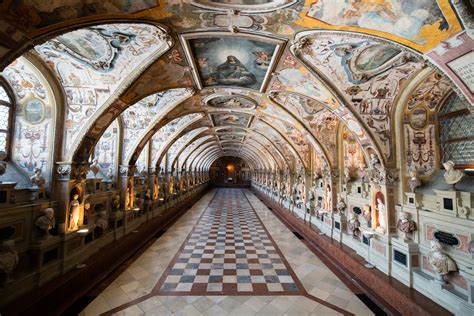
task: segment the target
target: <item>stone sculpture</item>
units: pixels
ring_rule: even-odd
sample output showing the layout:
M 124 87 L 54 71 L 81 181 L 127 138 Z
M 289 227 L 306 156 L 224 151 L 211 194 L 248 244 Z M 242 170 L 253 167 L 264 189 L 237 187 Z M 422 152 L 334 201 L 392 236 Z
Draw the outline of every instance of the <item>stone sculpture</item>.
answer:
M 338 201 L 336 207 L 337 211 L 341 214 L 343 214 L 346 208 L 346 203 L 345 203 L 343 198 L 339 193 L 338 196 Z
M 447 283 L 444 278 L 446 275 L 453 271 L 457 271 L 457 265 L 451 257 L 444 253 L 443 247 L 440 242 L 436 240 L 431 240 L 431 250 L 429 253 L 428 258 L 430 263 L 433 267 L 437 274 L 437 281 L 443 284 Z
M 352 234 L 353 238 L 359 239 L 360 233 L 360 223 L 355 215 L 356 214 L 350 213 L 349 217 L 348 226 L 348 231 Z
M 453 161 L 448 161 L 444 163 L 443 164 L 443 165 L 445 169 L 444 178 L 446 183 L 454 186 L 457 183 L 461 180 L 464 175 L 462 171 L 454 169 L 455 165 Z
M 78 200 L 79 196 L 78 194 L 74 194 L 73 199 L 70 203 L 69 220 L 69 229 L 70 231 L 79 229 L 78 228 L 78 224 L 80 215 L 80 203 Z
M 418 177 L 418 171 L 415 169 L 411 170 L 410 171 L 410 179 L 408 180 L 408 184 L 411 191 L 411 192 L 415 192 L 415 189 L 421 185 L 421 181 Z
M 42 172 L 41 168 L 36 168 L 33 176 L 30 177 L 30 180 L 33 186 L 33 188 L 39 188 L 44 186 L 45 182 L 45 180 L 43 176 L 42 177 Z
M 120 211 L 120 197 L 117 195 L 116 195 L 112 202 L 112 209 L 115 213 L 116 212 Z
M 371 206 L 367 204 L 366 203 L 363 207 L 363 216 L 367 223 L 368 227 L 371 227 Z
M 377 202 L 378 218 L 378 222 L 379 226 L 376 228 L 382 231 L 382 233 L 385 233 L 386 229 L 386 209 L 385 205 L 381 199 L 382 198 L 377 198 Z
M 18 254 L 15 247 L 15 240 L 11 239 L 5 241 L 0 244 L 0 275 L 4 276 L 0 279 L 3 283 L 9 280 L 10 276 L 15 269 L 18 264 L 19 259 Z
M 351 178 L 351 176 L 350 171 L 348 167 L 345 167 L 344 170 L 344 181 L 346 184 L 350 182 Z
M 101 170 L 100 165 L 98 162 L 98 159 L 94 159 L 92 165 L 91 163 L 90 169 L 93 173 L 94 174 L 94 178 L 97 178 L 97 175 L 100 171 Z
M 398 220 L 397 227 L 404 235 L 405 242 L 406 241 L 412 239 L 410 238 L 413 232 L 417 230 L 416 224 L 413 220 L 409 219 L 409 214 L 406 212 L 401 211 L 400 215 L 400 219 Z
M 5 151 L 0 151 L 0 176 L 4 175 L 6 171 L 7 166 L 5 162 L 2 161 L 7 157 L 7 155 Z M 3 182 L 1 181 L 0 181 L 1 184 Z
M 35 224 L 38 228 L 42 230 L 44 234 L 44 238 L 48 238 L 52 236 L 50 235 L 49 231 L 55 227 L 55 223 L 54 210 L 53 208 L 49 208 L 45 209 L 44 214 L 36 219 Z
M 328 183 L 326 186 L 324 197 L 324 209 L 329 212 L 332 212 L 332 194 L 331 187 Z
M 100 228 L 102 230 L 106 230 L 108 227 L 108 220 L 106 211 L 102 211 L 98 213 L 98 216 L 96 222 L 96 227 Z

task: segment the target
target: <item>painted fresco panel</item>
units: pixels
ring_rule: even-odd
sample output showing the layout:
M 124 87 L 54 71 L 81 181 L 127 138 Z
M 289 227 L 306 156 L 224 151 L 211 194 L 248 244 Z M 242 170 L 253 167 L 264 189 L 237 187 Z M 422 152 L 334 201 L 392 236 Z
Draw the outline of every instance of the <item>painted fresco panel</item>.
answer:
M 317 0 L 312 3 L 309 11 L 308 16 L 332 25 L 339 25 L 352 26 L 391 33 L 419 44 L 424 44 L 429 36 L 428 30 L 436 30 L 440 32 L 448 30 L 449 26 L 445 18 L 436 1 L 430 0 L 390 0 L 370 1 L 364 0 L 358 1 L 336 0 Z
M 46 80 L 32 64 L 22 57 L 21 57 L 5 69 L 3 74 L 13 89 L 17 99 L 15 115 L 15 129 L 13 137 L 12 152 L 12 160 L 29 175 L 33 175 L 36 168 L 40 168 L 47 179 L 50 175 L 52 147 L 51 147 L 54 122 L 55 106 L 52 96 L 50 94 L 50 88 Z
M 66 126 L 66 152 L 70 149 L 80 131 L 88 124 L 89 120 L 98 109 L 107 102 L 125 81 L 133 78 L 134 71 L 145 61 L 150 60 L 154 54 L 166 45 L 160 38 L 161 30 L 154 26 L 145 24 L 106 24 L 77 30 L 61 35 L 35 47 L 36 52 L 44 59 L 49 67 L 54 71 L 63 87 L 66 94 L 67 102 L 65 128 Z
M 252 117 L 251 115 L 241 113 L 237 113 L 233 112 L 235 113 L 221 113 L 213 114 L 212 116 L 214 123 L 215 126 L 236 126 L 247 127 Z
M 237 36 L 220 36 L 218 37 L 203 37 L 188 39 L 191 52 L 195 61 L 202 86 L 206 87 L 221 86 L 234 86 L 259 90 L 261 89 L 267 74 L 270 69 L 273 56 L 277 48 L 278 44 Z

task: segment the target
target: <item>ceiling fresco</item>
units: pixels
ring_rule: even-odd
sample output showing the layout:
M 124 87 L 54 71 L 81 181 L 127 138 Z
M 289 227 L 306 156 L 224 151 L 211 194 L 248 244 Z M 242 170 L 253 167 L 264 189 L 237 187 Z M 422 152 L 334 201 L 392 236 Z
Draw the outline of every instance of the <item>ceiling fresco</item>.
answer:
M 214 123 L 214 126 L 230 126 L 247 127 L 250 123 L 252 116 L 248 114 L 233 112 L 231 113 L 218 113 L 212 114 L 212 118 Z
M 214 138 L 214 136 L 212 135 L 207 135 L 205 136 L 199 137 L 199 138 L 186 145 L 186 146 L 178 156 L 177 158 L 178 168 L 181 169 L 184 165 L 185 161 L 187 160 L 189 156 L 194 150 L 205 142 L 210 140 Z M 199 136 L 198 134 L 194 137 Z
M 168 155 L 169 165 L 170 170 L 172 166 L 173 167 L 176 167 L 176 165 L 172 165 L 177 157 L 177 154 L 181 152 L 184 148 L 184 147 L 189 141 L 202 132 L 208 129 L 208 127 L 201 127 L 187 132 L 176 140 L 167 151 Z
M 186 89 L 171 89 L 164 92 L 154 94 L 138 102 L 124 111 L 121 116 L 123 125 L 123 132 L 124 136 L 123 147 L 123 156 L 124 162 L 132 154 L 137 142 L 142 138 L 146 130 L 155 123 L 158 118 L 168 111 L 171 107 L 189 96 L 189 91 Z
M 330 29 L 336 29 L 359 30 L 363 32 L 367 32 L 397 40 L 404 44 L 412 45 L 417 49 L 435 46 L 437 42 L 445 39 L 460 31 L 461 27 L 458 20 L 452 16 L 453 8 L 448 0 L 433 1 L 429 0 L 391 0 L 369 1 L 364 0 L 358 1 L 334 0 L 306 0 L 305 4 L 310 8 L 299 16 L 303 18 L 295 23 L 309 27 L 325 26 Z
M 157 164 L 162 150 L 167 144 L 167 143 L 173 139 L 173 135 L 177 134 L 182 129 L 186 127 L 190 122 L 203 116 L 200 114 L 190 114 L 183 116 L 179 117 L 173 120 L 162 127 L 153 135 L 151 139 L 152 145 L 152 154 L 153 160 L 151 164 L 153 166 Z
M 108 128 L 102 136 L 99 141 L 95 146 L 93 160 L 97 160 L 100 165 L 101 169 L 106 171 L 111 170 L 113 175 L 118 164 L 117 161 L 118 161 L 119 131 L 119 127 L 118 120 L 115 120 Z
M 57 37 L 35 47 L 35 51 L 44 59 L 46 63 L 55 73 L 64 89 L 67 98 L 66 145 L 65 150 L 69 151 L 79 132 L 87 123 L 90 117 L 113 96 L 125 80 L 130 80 L 137 76 L 141 67 L 145 66 L 155 59 L 169 45 L 161 39 L 162 29 L 146 24 L 106 24 L 73 31 Z
M 220 109 L 224 108 L 229 109 L 239 109 L 250 110 L 255 109 L 258 105 L 256 101 L 246 96 L 242 95 L 237 95 L 232 94 L 230 95 L 217 95 L 208 97 L 204 101 L 205 104 L 211 107 Z
M 263 91 L 267 75 L 274 63 L 274 56 L 277 55 L 281 48 L 282 41 L 248 35 L 231 36 L 227 33 L 219 33 L 214 36 L 210 33 L 202 34 L 186 34 L 181 37 L 182 42 L 186 45 L 188 58 L 196 67 L 195 77 L 201 87 L 228 86 L 232 86 Z
M 380 31 L 384 31 L 389 29 L 393 30 L 393 34 L 422 44 L 426 41 L 430 31 L 434 31 L 439 32 L 450 28 L 439 6 L 436 2 L 427 0 L 405 0 L 399 1 L 395 0 L 373 1 L 353 1 L 349 2 L 344 0 L 317 0 L 312 3 L 307 15 L 320 21 L 334 25 L 344 25 L 376 30 Z
M 469 32 L 465 32 L 449 0 L 303 0 L 208 0 L 192 0 L 88 1 L 62 0 L 53 1 L 21 0 L 2 2 L 0 8 L 0 38 L 11 39 L 0 43 L 2 74 L 12 86 L 18 100 L 20 130 L 16 131 L 14 158 L 28 174 L 37 166 L 46 167 L 53 149 L 43 146 L 54 134 L 56 99 L 37 70 L 29 71 L 25 58 L 14 59 L 24 53 L 46 74 L 57 79 L 53 90 L 64 101 L 64 113 L 57 116 L 64 126 L 64 141 L 60 144 L 61 158 L 57 161 L 97 159 L 102 169 L 115 168 L 120 164 L 136 163 L 141 166 L 156 166 L 165 150 L 172 162 L 204 165 L 203 154 L 219 156 L 230 150 L 256 158 L 260 153 L 272 158 L 271 165 L 335 167 L 346 164 L 356 177 L 359 162 L 370 164 L 369 155 L 374 152 L 383 165 L 393 167 L 399 163 L 395 150 L 397 144 L 396 131 L 401 128 L 406 151 L 402 156 L 408 167 L 420 168 L 420 175 L 428 177 L 438 170 L 442 154 L 433 154 L 424 165 L 417 158 L 421 152 L 431 152 L 430 143 L 436 133 L 434 119 L 450 94 L 465 102 L 459 79 L 469 87 L 469 76 L 462 70 L 469 65 Z M 445 125 L 456 133 L 455 123 L 446 116 Z M 202 117 L 203 130 L 190 125 Z M 445 69 L 451 69 L 458 79 L 454 81 Z M 29 138 L 32 133 L 40 134 L 39 140 Z M 429 58 L 423 53 L 434 54 L 441 58 Z M 465 162 L 467 158 L 451 157 Z
M 28 175 L 33 175 L 36 168 L 40 168 L 45 174 L 51 169 L 50 156 L 54 150 L 53 146 L 49 145 L 54 136 L 54 121 L 56 113 L 56 101 L 52 93 L 51 87 L 47 80 L 35 66 L 28 59 L 21 57 L 4 70 L 3 75 L 12 88 L 16 98 L 15 135 L 13 138 L 13 145 L 12 158 L 21 169 Z
M 224 10 L 233 9 L 240 10 L 244 12 L 263 12 L 272 11 L 283 7 L 288 6 L 296 2 L 296 0 L 251 0 L 253 1 L 245 0 L 208 0 L 195 0 L 190 2 L 193 5 L 208 9 L 219 10 Z
M 354 35 L 336 35 L 323 32 L 317 32 L 305 37 L 310 43 L 300 51 L 303 60 L 319 71 L 323 75 L 344 95 L 346 101 L 359 116 L 371 132 L 388 161 L 394 158 L 391 154 L 393 148 L 391 118 L 396 99 L 406 82 L 418 71 L 423 67 L 424 61 L 409 52 L 382 42 Z

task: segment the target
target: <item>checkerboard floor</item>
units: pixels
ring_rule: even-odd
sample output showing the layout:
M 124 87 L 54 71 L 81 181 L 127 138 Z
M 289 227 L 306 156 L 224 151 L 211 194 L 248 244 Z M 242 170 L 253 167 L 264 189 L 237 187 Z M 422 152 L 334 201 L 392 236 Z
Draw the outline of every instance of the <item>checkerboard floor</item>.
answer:
M 280 251 L 271 238 L 247 199 L 241 190 L 224 189 L 219 191 L 202 215 L 197 224 L 155 287 L 155 291 L 163 295 L 301 295 L 303 288 Z

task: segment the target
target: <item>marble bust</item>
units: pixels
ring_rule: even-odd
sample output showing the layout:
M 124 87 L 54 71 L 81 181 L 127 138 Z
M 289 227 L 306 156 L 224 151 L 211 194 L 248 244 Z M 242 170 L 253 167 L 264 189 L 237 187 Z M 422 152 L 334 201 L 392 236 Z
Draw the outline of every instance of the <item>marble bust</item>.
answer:
M 359 238 L 360 232 L 360 223 L 355 214 L 351 213 L 350 212 L 348 224 L 348 229 L 351 234 L 352 234 L 353 238 Z
M 451 257 L 447 255 L 443 252 L 443 247 L 440 242 L 436 240 L 431 240 L 431 250 L 429 253 L 428 258 L 430 263 L 436 272 L 437 274 L 437 280 L 442 283 L 445 283 L 444 276 L 448 274 L 453 271 L 457 271 L 457 265 Z
M 39 188 L 44 186 L 45 182 L 45 180 L 43 176 L 42 177 L 42 172 L 41 168 L 36 168 L 33 176 L 30 177 L 30 180 L 33 186 L 33 188 Z
M 3 273 L 7 275 L 7 279 L 9 278 L 8 276 L 13 272 L 19 261 L 18 253 L 15 247 L 15 241 L 12 239 L 4 241 L 0 244 L 0 273 Z
M 344 180 L 346 184 L 350 182 L 351 180 L 351 176 L 350 169 L 347 167 L 345 167 L 344 170 Z
M 410 179 L 408 180 L 408 184 L 411 191 L 411 192 L 415 192 L 415 189 L 421 185 L 421 181 L 418 177 L 418 171 L 416 170 L 410 170 L 409 175 L 410 175 Z
M 35 224 L 36 226 L 44 232 L 44 236 L 45 238 L 49 238 L 51 236 L 49 232 L 51 229 L 55 227 L 54 209 L 52 208 L 48 208 L 44 210 L 44 215 L 41 216 L 36 219 Z
M 371 206 L 369 204 L 365 204 L 363 207 L 363 216 L 367 223 L 368 227 L 371 227 L 371 217 L 372 219 L 371 212 Z
M 345 204 L 344 200 L 340 194 L 338 194 L 338 201 L 336 205 L 336 208 L 339 213 L 342 214 L 346 208 L 346 202 Z
M 7 157 L 7 155 L 5 151 L 0 151 L 0 175 L 1 177 L 4 173 L 5 174 L 7 166 L 5 162 L 2 161 Z M 0 182 L 1 184 L 1 180 Z
M 106 211 L 102 211 L 98 213 L 98 216 L 96 222 L 96 227 L 100 228 L 102 230 L 106 230 L 108 227 L 108 222 L 107 215 Z
M 403 212 L 400 213 L 400 218 L 397 223 L 397 227 L 399 231 L 401 231 L 404 235 L 404 239 L 406 240 L 410 240 L 409 236 L 415 231 L 416 231 L 417 227 L 415 222 L 409 218 L 409 214 L 406 212 L 401 211 Z
M 451 161 L 448 161 L 442 164 L 445 169 L 444 178 L 446 183 L 449 184 L 454 185 L 459 182 L 464 175 L 462 171 L 454 169 L 455 164 Z
M 96 178 L 98 173 L 99 173 L 101 169 L 100 167 L 100 163 L 99 165 L 98 159 L 94 159 L 92 165 L 91 163 L 90 169 L 93 173 L 94 174 L 94 178 Z

